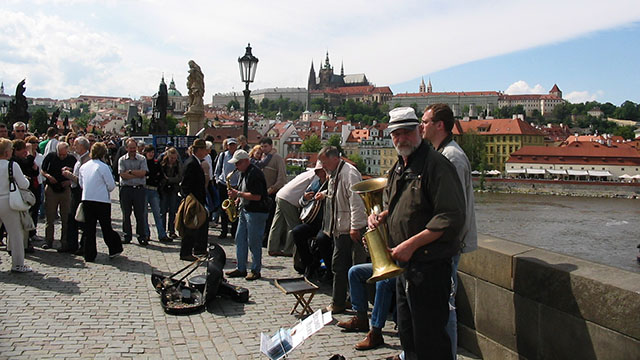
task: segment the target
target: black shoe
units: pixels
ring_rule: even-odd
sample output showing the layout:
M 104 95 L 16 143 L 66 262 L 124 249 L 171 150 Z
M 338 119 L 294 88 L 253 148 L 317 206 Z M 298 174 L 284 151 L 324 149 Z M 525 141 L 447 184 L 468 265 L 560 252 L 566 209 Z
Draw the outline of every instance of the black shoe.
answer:
M 84 256 L 84 248 L 80 248 L 74 252 L 74 255 L 80 256 Z
M 109 255 L 109 258 L 112 259 L 117 257 L 122 254 L 123 250 L 120 250 L 114 253 Z
M 63 246 L 64 247 L 62 247 L 58 249 L 57 250 L 58 253 L 74 253 L 79 249 L 75 248 L 71 248 Z
M 25 253 L 34 253 L 35 251 L 34 247 L 30 245 L 31 246 L 29 246 L 25 249 Z
M 173 242 L 173 239 L 167 236 L 166 236 L 163 238 L 159 239 L 159 242 L 164 243 L 169 243 Z
M 192 255 L 181 255 L 180 258 L 180 260 L 187 261 L 194 261 L 198 260 L 198 258 Z
M 42 245 L 42 249 L 48 250 L 46 249 L 51 249 L 53 248 L 53 244 L 47 243 L 46 243 Z
M 237 269 L 230 271 L 226 272 L 227 277 L 232 278 L 245 277 L 247 276 L 247 272 L 245 271 L 241 271 L 238 269 Z
M 124 238 L 122 241 L 123 244 L 129 244 L 131 243 L 131 239 L 129 238 Z
M 149 242 L 150 238 L 139 238 L 138 241 L 141 246 L 147 246 Z

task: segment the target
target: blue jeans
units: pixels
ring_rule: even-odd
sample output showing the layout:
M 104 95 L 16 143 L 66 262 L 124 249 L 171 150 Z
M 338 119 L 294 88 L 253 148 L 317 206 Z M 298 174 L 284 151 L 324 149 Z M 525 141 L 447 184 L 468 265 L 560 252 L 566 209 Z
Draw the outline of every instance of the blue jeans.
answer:
M 165 238 L 167 236 L 165 230 L 163 219 L 160 212 L 160 198 L 159 194 L 157 190 L 146 189 L 146 200 L 150 207 L 152 212 L 159 239 Z M 147 233 L 147 236 L 150 237 L 150 231 L 148 225 L 146 229 Z
M 349 271 L 348 276 L 351 295 L 352 307 L 354 311 L 366 313 L 368 308 L 366 285 L 366 280 L 373 275 L 372 263 L 365 263 L 352 266 Z M 391 278 L 374 283 L 376 287 L 374 305 L 371 316 L 371 326 L 380 329 L 384 327 L 386 320 L 392 301 L 393 293 L 395 290 L 395 278 Z
M 457 270 L 460 258 L 460 254 L 459 254 L 452 257 L 451 291 L 450 295 L 449 304 L 449 315 L 448 322 L 446 326 L 446 330 L 451 342 L 453 358 L 456 359 L 457 347 L 457 316 L 456 312 L 455 299 L 457 292 L 458 279 L 457 276 Z
M 169 231 L 171 233 L 175 233 L 175 219 L 179 202 L 179 198 L 177 192 L 163 192 L 160 199 L 161 207 L 161 215 L 163 222 L 167 219 L 167 213 L 168 215 L 168 220 L 164 229 Z
M 243 209 L 239 213 L 237 230 L 235 235 L 236 245 L 237 269 L 241 271 L 246 271 L 247 265 L 248 250 L 250 250 L 252 255 L 252 266 L 251 271 L 258 274 L 261 270 L 262 244 L 262 240 L 265 230 L 265 226 L 269 213 L 252 212 L 248 212 Z

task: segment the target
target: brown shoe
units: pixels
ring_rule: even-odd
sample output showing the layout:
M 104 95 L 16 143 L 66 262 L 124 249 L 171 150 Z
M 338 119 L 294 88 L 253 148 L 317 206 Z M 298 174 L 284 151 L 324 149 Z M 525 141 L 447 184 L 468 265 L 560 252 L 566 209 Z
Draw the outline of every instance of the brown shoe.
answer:
M 369 332 L 369 325 L 367 317 L 361 319 L 357 316 L 352 316 L 349 320 L 337 322 L 337 326 L 342 328 L 349 332 Z
M 355 350 L 366 350 L 373 349 L 380 346 L 384 344 L 384 341 L 381 332 L 375 331 L 369 331 L 365 339 L 355 345 Z
M 244 277 L 247 276 L 247 272 L 245 271 L 241 271 L 238 269 L 233 270 L 228 272 L 226 272 L 227 277 L 232 278 Z
M 261 274 L 258 272 L 254 272 L 252 271 L 244 278 L 249 281 L 256 280 L 261 278 Z
M 344 312 L 346 308 L 345 306 L 339 307 L 333 304 L 330 305 L 325 308 L 326 313 L 327 312 L 332 312 L 332 314 L 340 314 Z

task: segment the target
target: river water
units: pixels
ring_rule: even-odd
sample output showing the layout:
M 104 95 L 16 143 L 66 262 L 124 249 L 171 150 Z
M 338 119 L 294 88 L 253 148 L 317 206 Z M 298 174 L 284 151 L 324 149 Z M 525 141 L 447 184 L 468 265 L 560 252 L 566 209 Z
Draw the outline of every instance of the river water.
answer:
M 640 242 L 640 200 L 608 198 L 595 198 L 516 194 L 484 193 L 475 193 L 478 232 L 513 241 L 639 273 L 640 267 L 635 258 L 638 253 L 637 246 Z

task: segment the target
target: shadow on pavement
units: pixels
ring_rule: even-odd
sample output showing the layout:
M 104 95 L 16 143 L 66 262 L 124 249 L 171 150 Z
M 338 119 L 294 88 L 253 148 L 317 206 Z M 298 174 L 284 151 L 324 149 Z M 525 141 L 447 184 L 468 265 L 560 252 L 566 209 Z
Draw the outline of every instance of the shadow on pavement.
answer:
M 236 317 L 243 316 L 245 313 L 244 307 L 247 305 L 256 304 L 251 299 L 246 303 L 238 303 L 224 297 L 217 296 L 216 298 L 207 304 L 207 312 L 211 314 L 220 316 L 229 317 Z
M 13 284 L 21 286 L 28 286 L 41 290 L 57 292 L 63 294 L 82 294 L 78 286 L 78 282 L 62 280 L 56 277 L 49 276 L 45 276 L 45 274 L 35 272 L 23 274 L 17 274 L 7 271 L 0 273 L 0 282 L 8 284 Z
M 86 268 L 85 262 L 82 257 L 77 256 L 70 254 L 63 254 L 59 253 L 54 250 L 47 251 L 38 249 L 36 248 L 35 252 L 30 254 L 26 254 L 25 258 L 35 262 L 41 263 L 52 267 L 71 268 Z

